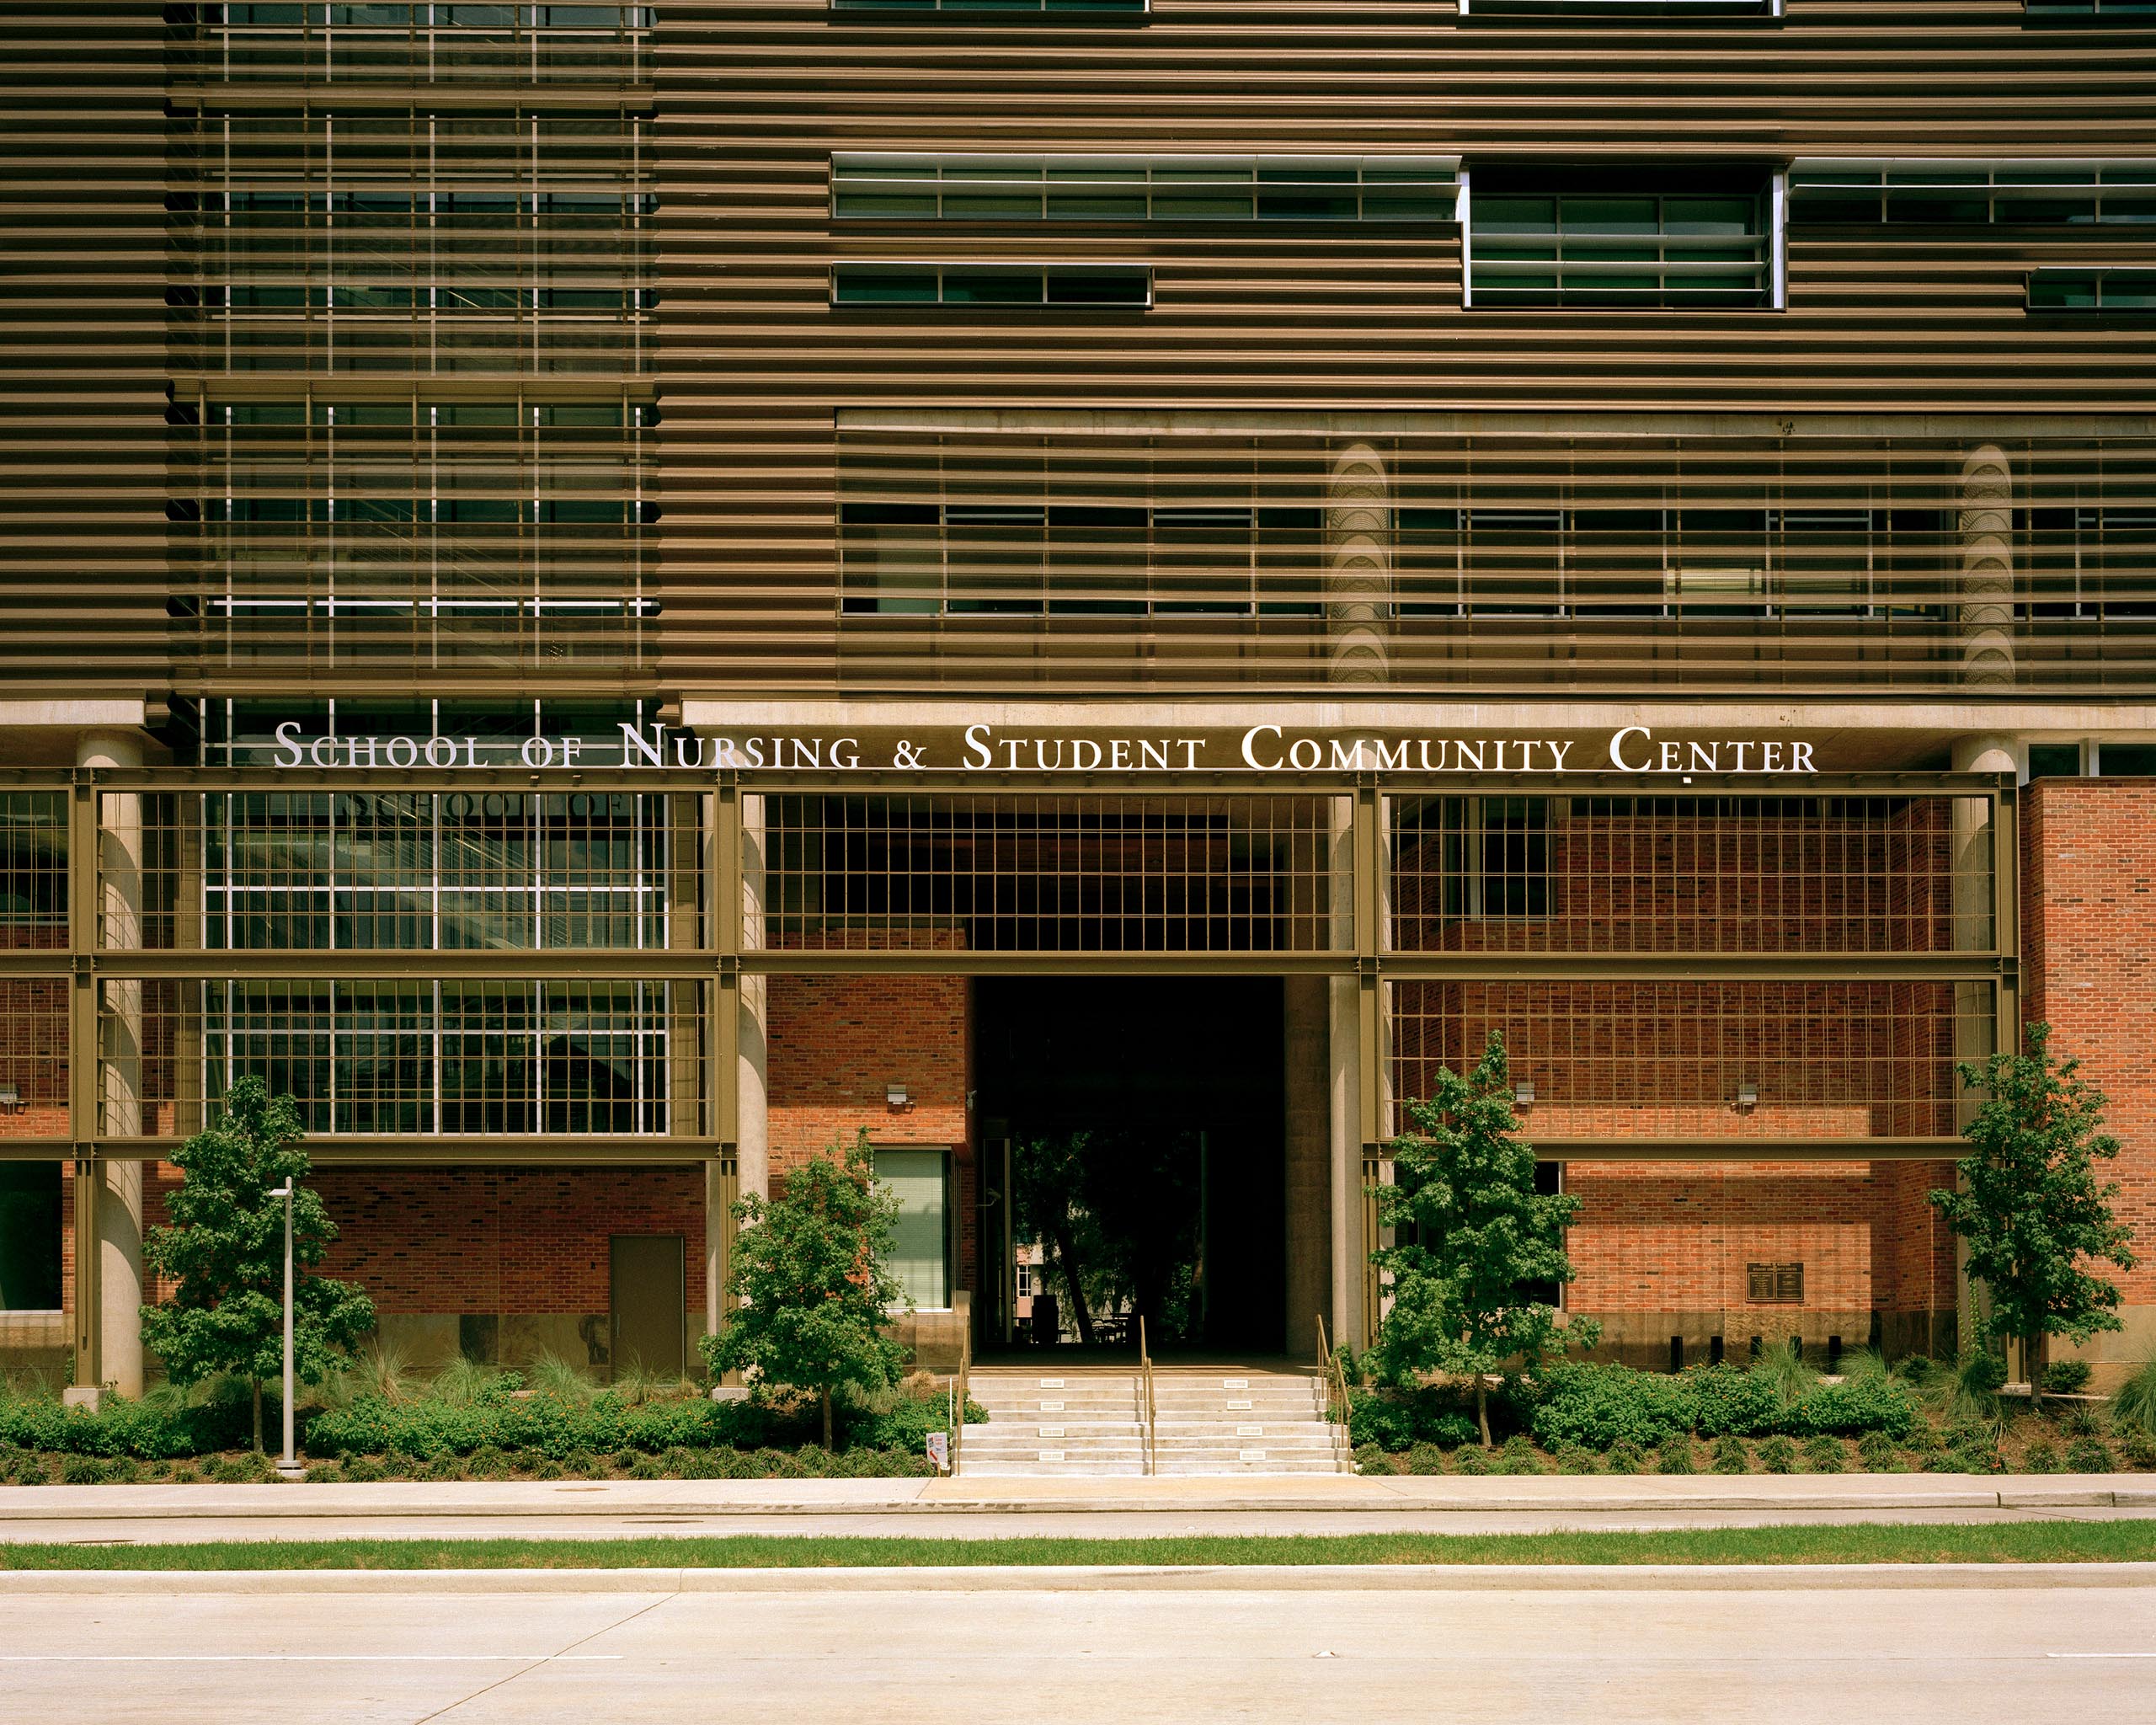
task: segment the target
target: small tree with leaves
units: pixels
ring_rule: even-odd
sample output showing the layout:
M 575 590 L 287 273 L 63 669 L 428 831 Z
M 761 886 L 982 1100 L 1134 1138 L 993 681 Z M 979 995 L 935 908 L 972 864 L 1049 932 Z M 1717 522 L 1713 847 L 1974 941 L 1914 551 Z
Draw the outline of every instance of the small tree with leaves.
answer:
M 2022 1343 L 2034 1401 L 2040 1402 L 2046 1343 L 2054 1335 L 2081 1343 L 2097 1332 L 2121 1330 L 2121 1289 L 2089 1266 L 2135 1267 L 2129 1228 L 2116 1220 L 2110 1205 L 2121 1187 L 2097 1182 L 2095 1162 L 2116 1157 L 2120 1145 L 2101 1129 L 2106 1097 L 2079 1075 L 2079 1060 L 2057 1059 L 2049 1049 L 2050 1026 L 2039 1022 L 2025 1027 L 2025 1052 L 1995 1054 L 1983 1064 L 1956 1066 L 1963 1087 L 1984 1097 L 1963 1131 L 1972 1151 L 1957 1162 L 1958 1188 L 1930 1191 L 1928 1199 L 1966 1246 L 1967 1278 L 1988 1294 L 1975 1318 L 1978 1340 L 1993 1347 L 2010 1337 Z
M 1535 1295 L 1575 1276 L 1564 1245 L 1564 1230 L 1580 1207 L 1577 1198 L 1536 1191 L 1533 1151 L 1519 1137 L 1502 1033 L 1492 1031 L 1479 1063 L 1469 1076 L 1440 1067 L 1432 1097 L 1405 1104 L 1415 1130 L 1391 1142 L 1396 1183 L 1374 1187 L 1380 1221 L 1405 1233 L 1402 1242 L 1372 1253 L 1373 1261 L 1390 1276 L 1392 1302 L 1364 1362 L 1380 1381 L 1406 1387 L 1438 1370 L 1471 1375 L 1481 1444 L 1491 1445 L 1485 1377 L 1517 1359 L 1530 1370 L 1570 1341 L 1590 1348 L 1599 1337 L 1599 1327 L 1588 1322 L 1566 1327 L 1557 1308 Z
M 738 1201 L 732 1211 L 739 1227 L 726 1284 L 734 1307 L 718 1332 L 699 1344 L 713 1373 L 739 1370 L 762 1385 L 782 1383 L 819 1396 L 824 1445 L 831 1448 L 834 1437 L 833 1395 L 841 1386 L 880 1389 L 899 1381 L 904 1352 L 888 1334 L 889 1309 L 902 1300 L 903 1291 L 887 1266 L 899 1206 L 895 1194 L 875 1178 L 872 1153 L 865 1132 L 850 1146 L 834 1146 L 788 1175 L 781 1195 L 767 1201 L 751 1194 Z
M 170 1300 L 141 1308 L 143 1341 L 161 1357 L 168 1378 L 183 1386 L 224 1372 L 247 1380 L 252 1390 L 253 1447 L 262 1450 L 262 1386 L 282 1371 L 284 1200 L 267 1194 L 292 1182 L 295 1378 L 316 1384 L 331 1370 L 338 1351 L 353 1347 L 374 1325 L 373 1303 L 357 1286 L 311 1274 L 338 1234 L 318 1193 L 301 1184 L 311 1170 L 297 1110 L 290 1096 L 271 1099 L 262 1080 L 248 1077 L 232 1086 L 218 1124 L 188 1140 L 170 1158 L 184 1174 L 183 1184 L 166 1201 L 170 1225 L 152 1228 L 145 1242 L 145 1258 L 158 1274 L 177 1284 Z

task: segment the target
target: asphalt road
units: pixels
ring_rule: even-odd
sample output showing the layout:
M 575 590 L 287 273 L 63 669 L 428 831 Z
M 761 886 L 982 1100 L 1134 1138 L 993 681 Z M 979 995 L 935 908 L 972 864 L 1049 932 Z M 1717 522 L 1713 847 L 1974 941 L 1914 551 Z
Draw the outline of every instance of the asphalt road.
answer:
M 1107 1590 L 1039 1572 L 1037 1587 L 681 1592 L 415 1593 L 371 1580 L 361 1592 L 78 1594 L 8 1591 L 0 1602 L 0 1720 L 157 1725 L 274 1719 L 287 1725 L 697 1719 L 895 1724 L 1011 1717 L 1075 1724 L 1191 1720 L 1537 1722 L 1537 1725 L 1723 1725 L 1885 1719 L 1903 1725 L 2148 1717 L 2156 1686 L 2156 1587 L 1827 1589 L 1748 1586 L 1536 1591 L 1493 1584 L 1462 1591 L 1198 1588 L 1182 1577 L 1152 1591 Z

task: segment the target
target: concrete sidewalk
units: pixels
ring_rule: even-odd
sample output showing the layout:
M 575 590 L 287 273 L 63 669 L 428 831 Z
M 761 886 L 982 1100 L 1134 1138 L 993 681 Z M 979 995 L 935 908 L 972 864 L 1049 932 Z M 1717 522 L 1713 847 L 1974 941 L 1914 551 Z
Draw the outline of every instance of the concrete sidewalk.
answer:
M 803 1532 L 802 1518 L 846 1532 L 933 1531 L 974 1519 L 1049 1519 L 1043 1532 L 1079 1533 L 1071 1517 L 1161 1519 L 1179 1532 L 1217 1518 L 1281 1517 L 1278 1531 L 1444 1530 L 1466 1522 L 1652 1516 L 1655 1525 L 1721 1525 L 1733 1514 L 1752 1522 L 1795 1518 L 1934 1519 L 2065 1512 L 2156 1515 L 2156 1474 L 1956 1477 L 1951 1474 L 1833 1476 L 1354 1477 L 578 1482 L 0 1487 L 0 1539 L 53 1538 L 60 1528 L 171 1528 L 155 1537 L 319 1537 L 333 1524 L 339 1535 L 488 1532 L 650 1533 L 658 1524 L 718 1521 L 714 1531 Z

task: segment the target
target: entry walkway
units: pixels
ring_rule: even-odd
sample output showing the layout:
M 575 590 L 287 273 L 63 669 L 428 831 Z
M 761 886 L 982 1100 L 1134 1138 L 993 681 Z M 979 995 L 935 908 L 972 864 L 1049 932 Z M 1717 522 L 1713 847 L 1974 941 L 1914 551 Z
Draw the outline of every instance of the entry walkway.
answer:
M 588 1538 L 687 1535 L 1138 1537 L 1195 1532 L 1237 1535 L 1377 1532 L 1486 1533 L 1867 1522 L 1913 1523 L 2156 1517 L 2156 1474 L 1993 1477 L 1903 1475 L 1720 1478 L 1290 1477 L 450 1483 L 0 1487 L 0 1541 L 146 1543 L 341 1538 Z

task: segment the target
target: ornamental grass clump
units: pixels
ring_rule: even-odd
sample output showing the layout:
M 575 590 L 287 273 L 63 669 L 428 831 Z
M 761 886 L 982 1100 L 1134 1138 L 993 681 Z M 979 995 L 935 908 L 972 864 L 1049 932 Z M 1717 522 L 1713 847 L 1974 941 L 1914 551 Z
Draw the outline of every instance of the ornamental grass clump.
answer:
M 1612 1475 L 1628 1476 L 1638 1474 L 1645 1466 L 1646 1456 L 1640 1445 L 1628 1439 L 1620 1439 L 1610 1445 L 1604 1459 L 1605 1470 Z
M 1758 1459 L 1762 1471 L 1772 1474 L 1791 1475 L 1797 1471 L 1797 1453 L 1794 1442 L 1785 1435 L 1776 1434 L 1764 1440 L 1759 1446 Z
M 1858 1441 L 1857 1450 L 1859 1459 L 1865 1470 L 1874 1472 L 1891 1472 L 1905 1471 L 1895 1443 L 1885 1432 L 1875 1431 L 1865 1434 Z
M 2143 1361 L 2113 1391 L 2108 1409 L 2113 1426 L 2119 1430 L 2136 1430 L 2156 1439 L 2156 1353 Z
M 1847 1462 L 1846 1446 L 1843 1439 L 1832 1435 L 1820 1434 L 1809 1439 L 1802 1446 L 1802 1460 L 1807 1471 L 1821 1474 L 1838 1474 L 1846 1471 Z
M 1517 1434 L 1507 1440 L 1499 1453 L 1495 1472 L 1513 1476 L 1540 1475 L 1545 1471 L 1542 1461 L 1526 1436 Z
M 1592 1475 L 1602 1471 L 1594 1453 L 1580 1445 L 1566 1445 L 1557 1452 L 1556 1458 L 1559 1471 L 1566 1475 Z
M 1732 1436 L 1724 1436 L 1716 1441 L 1713 1448 L 1710 1464 L 1711 1471 L 1717 1474 L 1739 1475 L 1751 1471 L 1751 1458 L 1743 1439 Z
M 2075 1439 L 2067 1447 L 2063 1458 L 2065 1471 L 2076 1473 L 2108 1473 L 2114 1470 L 2115 1464 L 2110 1447 L 2099 1437 L 2083 1436 Z
M 1663 1441 L 1657 1450 L 1656 1468 L 1658 1473 L 1665 1475 L 1691 1475 L 1696 1471 L 1691 1440 L 1687 1435 L 1673 1435 Z
M 2036 1474 L 2050 1474 L 2060 1471 L 2060 1459 L 2057 1449 L 2048 1439 L 2038 1438 L 2029 1444 L 2024 1452 L 2022 1466 L 2023 1471 Z

